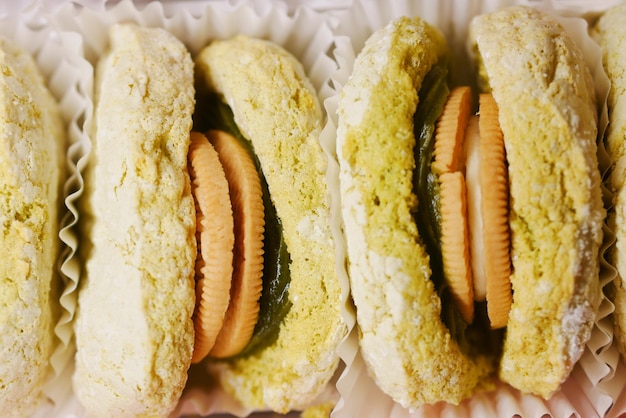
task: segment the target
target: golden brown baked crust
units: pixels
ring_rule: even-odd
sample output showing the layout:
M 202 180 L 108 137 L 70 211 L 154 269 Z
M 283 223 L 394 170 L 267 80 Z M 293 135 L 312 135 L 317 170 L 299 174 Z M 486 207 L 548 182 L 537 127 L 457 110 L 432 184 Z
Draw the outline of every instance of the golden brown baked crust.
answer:
M 48 90 L 33 58 L 10 41 L 0 40 L 0 202 L 0 247 L 3 253 L 0 265 L 0 359 L 0 410 L 3 416 L 16 417 L 29 416 L 40 400 L 41 388 L 48 374 L 53 344 L 54 304 L 51 297 L 51 288 L 56 287 L 57 276 L 55 272 L 56 258 L 59 246 L 58 229 L 59 186 L 62 181 L 61 156 L 64 156 L 65 134 L 57 104 Z
M 455 404 L 471 394 L 480 381 L 493 371 L 485 358 L 472 359 L 463 354 L 440 318 L 441 303 L 430 278 L 429 257 L 422 243 L 412 214 L 418 203 L 413 191 L 414 147 L 413 118 L 418 102 L 417 93 L 424 77 L 431 67 L 447 53 L 444 39 L 438 31 L 418 18 L 400 18 L 372 35 L 357 58 L 351 78 L 341 91 L 338 112 L 337 153 L 339 158 L 343 214 L 347 243 L 352 294 L 356 305 L 361 349 L 366 362 L 380 388 L 406 407 L 413 407 L 442 400 Z
M 284 237 L 291 257 L 289 299 L 293 304 L 283 322 L 276 343 L 256 354 L 227 362 L 215 363 L 224 386 L 247 406 L 258 408 L 268 407 L 279 412 L 302 408 L 311 403 L 331 379 L 339 360 L 336 349 L 347 329 L 340 316 L 340 288 L 335 269 L 335 250 L 329 222 L 329 197 L 325 178 L 327 162 L 318 140 L 324 118 L 316 94 L 299 62 L 284 49 L 267 41 L 238 36 L 229 40 L 215 41 L 202 51 L 195 61 L 200 80 L 209 89 L 221 95 L 233 111 L 236 122 L 243 135 L 251 141 L 267 181 L 271 197 L 283 226 Z
M 603 65 L 611 83 L 608 99 L 609 117 L 609 123 L 606 138 L 607 150 L 610 156 L 612 169 L 608 185 L 614 196 L 614 208 L 616 244 L 612 252 L 612 259 L 618 271 L 619 276 L 615 282 L 615 296 L 613 301 L 615 305 L 614 321 L 616 326 L 615 333 L 620 351 L 626 357 L 626 203 L 626 137 L 626 51 L 624 47 L 626 43 L 626 27 L 624 23 L 626 16 L 626 3 L 609 10 L 600 18 L 594 28 L 593 34 L 595 39 L 599 42 L 603 52 Z
M 193 62 L 184 45 L 163 29 L 141 28 L 130 23 L 111 26 L 109 51 L 98 65 L 92 151 L 86 181 L 81 218 L 84 239 L 82 256 L 86 262 L 80 285 L 79 304 L 75 328 L 77 350 L 74 390 L 80 400 L 92 416 L 165 416 L 175 407 L 185 384 L 191 359 L 194 336 L 192 315 L 195 303 L 194 268 L 196 253 L 194 205 L 187 168 L 187 156 L 194 105 Z
M 602 226 L 605 214 L 601 198 L 600 177 L 596 155 L 597 117 L 591 77 L 579 49 L 553 18 L 530 8 L 514 7 L 476 18 L 471 25 L 471 34 L 483 65 L 484 85 L 489 87 L 500 109 L 499 118 L 504 137 L 509 167 L 513 273 L 511 279 L 514 294 L 499 372 L 501 379 L 521 390 L 548 398 L 558 389 L 582 354 L 592 328 L 601 297 L 598 254 L 602 238 Z

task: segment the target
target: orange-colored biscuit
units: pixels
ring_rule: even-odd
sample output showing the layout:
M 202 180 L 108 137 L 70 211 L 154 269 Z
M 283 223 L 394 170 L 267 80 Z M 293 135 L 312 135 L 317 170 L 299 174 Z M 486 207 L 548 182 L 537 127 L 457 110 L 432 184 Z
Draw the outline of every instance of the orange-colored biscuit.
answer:
M 258 318 L 259 310 L 259 300 L 262 289 L 263 261 L 264 211 L 260 178 L 252 159 L 244 147 L 232 135 L 219 131 L 210 131 L 205 134 L 218 153 L 229 184 L 235 225 L 234 270 L 230 297 L 231 301 L 225 317 L 223 326 L 211 351 L 210 356 L 220 358 L 236 355 L 243 350 L 251 338 Z
M 467 201 L 464 175 L 459 171 L 451 173 L 444 173 L 439 176 L 440 190 L 441 220 L 441 244 L 444 274 L 450 286 L 453 297 L 465 321 L 471 324 L 474 316 L 474 300 L 469 248 L 469 233 L 467 221 Z
M 508 215 L 508 200 L 509 196 L 507 171 L 503 135 L 499 125 L 497 104 L 490 94 L 482 94 L 479 99 L 480 113 L 479 123 L 480 137 L 480 184 L 482 195 L 483 240 L 485 256 L 485 267 L 487 310 L 492 328 L 500 328 L 507 325 L 512 299 L 510 278 L 511 272 L 510 245 L 510 233 Z
M 434 159 L 432 167 L 434 172 L 437 174 L 462 170 L 465 163 L 463 153 L 463 143 L 464 135 L 469 119 L 472 102 L 471 90 L 468 86 L 456 87 L 451 91 L 444 107 L 443 111 L 438 120 L 435 133 L 435 141 L 433 153 Z
M 196 203 L 198 255 L 196 262 L 196 308 L 194 314 L 195 340 L 192 362 L 197 363 L 207 356 L 214 344 L 223 323 L 230 296 L 231 283 L 233 272 L 234 222 L 228 185 L 222 165 L 215 150 L 204 135 L 192 131 L 188 165 L 192 186 L 192 191 Z

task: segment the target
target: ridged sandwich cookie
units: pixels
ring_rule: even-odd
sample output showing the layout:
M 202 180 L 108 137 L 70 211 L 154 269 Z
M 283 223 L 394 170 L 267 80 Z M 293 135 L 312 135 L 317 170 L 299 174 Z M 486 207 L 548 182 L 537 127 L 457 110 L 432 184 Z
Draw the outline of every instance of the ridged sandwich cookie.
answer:
M 441 401 L 457 404 L 480 388 L 489 388 L 496 376 L 523 392 L 550 398 L 568 376 L 590 336 L 601 295 L 598 258 L 604 215 L 596 153 L 597 119 L 594 90 L 580 50 L 552 17 L 530 8 L 514 7 L 474 18 L 470 27 L 481 89 L 475 104 L 469 88 L 448 85 L 449 52 L 441 32 L 419 18 L 399 18 L 373 34 L 357 57 L 352 74 L 339 96 L 337 146 L 352 295 L 356 306 L 361 349 L 368 368 L 381 389 L 406 408 Z
M 332 378 L 339 364 L 337 346 L 347 331 L 340 312 L 340 287 L 335 268 L 335 245 L 330 228 L 329 193 L 326 178 L 327 160 L 318 140 L 324 119 L 317 95 L 302 66 L 288 51 L 273 43 L 240 35 L 231 39 L 212 41 L 196 58 L 197 85 L 199 100 L 195 120 L 197 129 L 219 130 L 233 136 L 250 151 L 262 182 L 265 219 L 264 236 L 263 285 L 259 316 L 251 340 L 241 353 L 208 362 L 224 387 L 247 407 L 268 408 L 281 413 L 313 405 Z

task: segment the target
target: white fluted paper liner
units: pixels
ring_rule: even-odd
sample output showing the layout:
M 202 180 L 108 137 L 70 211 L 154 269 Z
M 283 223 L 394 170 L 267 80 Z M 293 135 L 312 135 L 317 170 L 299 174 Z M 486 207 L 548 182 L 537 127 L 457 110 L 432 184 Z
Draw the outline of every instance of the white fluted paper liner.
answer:
M 340 347 L 340 354 L 346 364 L 346 370 L 338 382 L 338 389 L 342 397 L 332 417 L 461 417 L 465 416 L 480 417 L 585 417 L 604 416 L 619 399 L 626 398 L 623 394 L 626 378 L 623 373 L 617 373 L 618 367 L 622 368 L 617 350 L 613 344 L 613 329 L 611 317 L 613 305 L 605 295 L 602 301 L 591 338 L 581 359 L 561 389 L 549 401 L 530 395 L 525 395 L 503 383 L 499 383 L 495 391 L 479 393 L 457 406 L 444 403 L 424 406 L 416 410 L 406 410 L 380 391 L 370 376 L 359 352 L 356 332 L 353 328 L 350 337 Z M 469 23 L 473 16 L 516 4 L 530 5 L 555 15 L 566 30 L 581 48 L 595 81 L 600 113 L 600 134 L 607 125 L 606 104 L 609 82 L 602 68 L 600 48 L 589 38 L 587 21 L 581 17 L 591 18 L 617 2 L 612 0 L 604 2 L 583 3 L 579 1 L 537 0 L 476 0 L 472 1 L 456 0 L 433 2 L 425 1 L 392 0 L 383 4 L 370 0 L 356 0 L 341 18 L 336 29 L 336 48 L 334 52 L 339 67 L 333 78 L 334 87 L 339 91 L 351 74 L 355 58 L 369 36 L 392 20 L 403 15 L 413 16 L 418 15 L 441 30 L 446 37 L 453 54 L 452 76 L 455 83 L 475 84 L 471 71 L 471 58 L 467 42 Z M 603 290 L 616 276 L 615 270 L 606 260 L 606 252 L 614 241 L 613 232 L 605 225 L 600 277 Z M 325 103 L 331 124 L 337 124 L 336 110 L 338 97 L 331 97 Z M 603 145 L 599 143 L 599 161 L 603 170 L 609 166 Z M 610 204 L 609 191 L 605 190 L 605 204 Z
M 53 9 L 40 8 L 39 14 L 66 31 L 73 31 L 81 35 L 87 68 L 82 68 L 81 76 L 86 76 L 88 102 L 80 120 L 85 125 L 79 127 L 81 144 L 81 156 L 90 149 L 89 137 L 83 133 L 88 132 L 92 123 L 93 95 L 93 67 L 107 47 L 108 29 L 112 24 L 120 22 L 133 22 L 146 26 L 164 28 L 179 38 L 188 48 L 192 54 L 196 54 L 213 39 L 227 38 L 239 34 L 268 39 L 284 47 L 299 59 L 317 91 L 321 102 L 336 94 L 328 81 L 338 65 L 328 54 L 332 50 L 333 35 L 327 23 L 327 16 L 311 8 L 301 6 L 289 11 L 283 1 L 271 1 L 261 4 L 245 0 L 233 2 L 224 1 L 188 2 L 143 2 L 139 5 L 128 0 L 111 3 L 90 1 L 69 2 Z M 173 416 L 190 415 L 206 415 L 227 413 L 238 416 L 246 416 L 253 412 L 243 407 L 218 387 L 200 366 L 191 366 L 189 382 Z M 348 280 L 344 265 L 345 253 L 341 236 L 339 205 L 332 203 L 335 210 L 331 215 L 332 231 L 337 244 L 337 269 L 345 291 L 343 300 L 347 299 Z M 53 416 L 82 417 L 84 412 L 78 401 L 70 392 L 69 397 L 62 399 Z M 320 139 L 326 152 L 334 152 L 334 132 L 325 127 Z M 338 199 L 338 186 L 331 157 L 331 166 L 327 175 L 331 186 L 331 200 Z M 74 304 L 66 307 L 68 317 L 73 318 L 75 307 L 76 283 L 66 289 L 67 298 L 73 298 Z M 334 384 L 329 384 L 319 401 L 339 399 Z M 67 368 L 61 386 L 67 390 L 71 387 L 72 368 Z M 82 192 L 82 178 L 83 166 L 79 165 L 77 172 L 78 193 Z
M 55 326 L 56 337 L 54 351 L 50 360 L 51 369 L 50 377 L 43 391 L 47 398 L 39 411 L 41 416 L 50 416 L 55 402 L 62 400 L 70 389 L 62 383 L 64 374 L 71 362 L 72 354 L 71 341 L 72 331 L 70 323 L 75 304 L 71 294 L 75 288 L 78 278 L 78 268 L 73 257 L 77 245 L 75 236 L 71 231 L 77 217 L 73 204 L 80 186 L 76 167 L 86 152 L 82 146 L 83 141 L 82 122 L 90 108 L 86 93 L 91 87 L 85 73 L 87 64 L 82 57 L 82 41 L 79 34 L 61 31 L 44 20 L 36 20 L 33 14 L 22 12 L 16 15 L 8 14 L 0 19 L 0 35 L 19 45 L 33 55 L 43 75 L 49 89 L 60 105 L 61 114 L 67 133 L 66 179 L 63 179 L 64 201 L 60 199 L 61 210 L 60 237 L 60 252 L 57 263 L 58 277 L 60 284 L 60 316 Z

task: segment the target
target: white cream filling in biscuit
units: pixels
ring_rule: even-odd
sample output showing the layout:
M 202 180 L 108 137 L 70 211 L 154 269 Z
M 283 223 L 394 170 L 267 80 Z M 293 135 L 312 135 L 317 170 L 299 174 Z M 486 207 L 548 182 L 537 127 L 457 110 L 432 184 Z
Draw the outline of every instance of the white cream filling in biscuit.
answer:
M 465 178 L 466 178 L 468 224 L 470 236 L 470 246 L 471 264 L 473 280 L 474 295 L 475 301 L 484 301 L 486 297 L 486 286 L 485 259 L 483 237 L 482 231 L 483 227 L 481 200 L 482 195 L 479 178 L 480 166 L 480 136 L 478 118 L 477 116 L 471 116 L 465 134 L 466 166 Z

